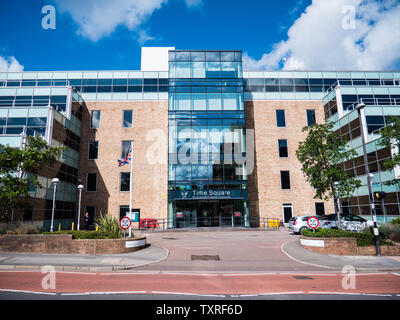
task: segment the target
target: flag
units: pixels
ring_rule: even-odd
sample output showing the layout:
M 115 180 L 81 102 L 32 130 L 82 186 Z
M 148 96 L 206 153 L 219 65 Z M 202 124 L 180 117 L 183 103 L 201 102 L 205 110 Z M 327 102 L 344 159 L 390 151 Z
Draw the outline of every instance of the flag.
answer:
M 118 159 L 119 166 L 122 166 L 131 162 L 132 158 L 132 149 L 130 149 L 125 156 L 122 157 Z

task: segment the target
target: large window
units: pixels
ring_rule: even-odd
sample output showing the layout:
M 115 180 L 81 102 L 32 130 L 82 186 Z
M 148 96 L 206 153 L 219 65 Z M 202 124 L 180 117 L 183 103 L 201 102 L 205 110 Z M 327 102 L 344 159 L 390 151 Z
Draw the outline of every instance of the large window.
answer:
M 132 128 L 133 120 L 133 111 L 131 110 L 124 110 L 123 113 L 123 128 Z
M 125 156 L 127 154 L 131 147 L 131 142 L 133 141 L 128 140 L 124 140 L 122 141 L 121 152 L 121 157 Z
M 316 202 L 315 205 L 315 214 L 318 215 L 322 216 L 325 215 L 325 210 L 324 203 L 322 202 Z
M 281 139 L 283 140 L 278 140 L 279 150 L 279 157 L 284 158 L 288 157 L 288 141 L 285 139 Z
M 91 127 L 92 129 L 96 129 L 100 127 L 100 117 L 101 111 L 96 110 L 91 112 Z
M 120 191 L 130 191 L 130 173 L 128 172 L 121 172 L 120 175 Z
M 98 141 L 91 141 L 89 142 L 89 146 L 88 159 L 90 160 L 94 160 L 98 159 Z
M 281 181 L 281 188 L 285 190 L 286 189 L 290 189 L 290 176 L 289 171 L 280 171 Z
M 307 110 L 307 125 L 310 126 L 317 123 L 316 122 L 315 110 Z
M 86 191 L 93 192 L 97 191 L 97 173 L 89 173 L 88 172 L 87 177 Z
M 285 127 L 286 125 L 285 114 L 285 110 L 276 110 L 276 115 L 277 127 Z

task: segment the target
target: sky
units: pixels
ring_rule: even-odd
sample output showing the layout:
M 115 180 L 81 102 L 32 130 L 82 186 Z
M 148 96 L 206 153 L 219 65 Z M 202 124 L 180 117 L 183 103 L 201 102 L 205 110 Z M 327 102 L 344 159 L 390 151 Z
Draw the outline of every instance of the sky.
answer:
M 178 49 L 243 50 L 243 69 L 247 71 L 258 70 L 400 70 L 400 0 L 249 0 L 243 1 L 223 0 L 0 0 L 0 71 L 95 70 L 140 70 L 141 46 L 173 46 Z

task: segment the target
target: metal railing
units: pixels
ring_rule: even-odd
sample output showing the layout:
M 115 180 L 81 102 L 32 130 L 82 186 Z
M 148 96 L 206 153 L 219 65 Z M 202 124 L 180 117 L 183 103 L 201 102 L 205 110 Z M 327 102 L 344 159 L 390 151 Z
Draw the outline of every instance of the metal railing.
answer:
M 281 224 L 278 218 L 255 218 L 247 219 L 241 216 L 242 217 L 198 217 L 194 219 L 186 219 L 180 218 L 170 219 L 166 218 L 158 219 L 141 219 L 138 225 L 133 227 L 136 230 L 165 231 L 175 229 L 216 228 L 246 228 L 250 229 L 254 228 L 261 229 L 279 229 Z

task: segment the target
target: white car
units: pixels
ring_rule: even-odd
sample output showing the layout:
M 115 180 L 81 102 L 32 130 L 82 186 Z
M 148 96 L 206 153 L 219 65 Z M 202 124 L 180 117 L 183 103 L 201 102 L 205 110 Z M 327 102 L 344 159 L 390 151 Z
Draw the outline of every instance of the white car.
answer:
M 365 219 L 359 216 L 353 215 L 340 215 L 341 219 L 340 222 L 342 230 L 345 230 L 358 232 L 368 227 L 373 226 L 373 222 Z M 320 227 L 326 229 L 337 229 L 338 227 L 337 214 L 332 214 L 323 217 L 320 222 Z
M 323 216 L 313 216 L 310 215 L 306 216 L 296 216 L 292 217 L 289 221 L 289 231 L 290 231 L 297 234 L 301 234 L 303 230 L 308 229 L 310 229 L 307 224 L 307 220 L 311 217 L 315 217 L 319 219 L 319 220 L 323 219 Z M 321 226 L 321 221 L 320 224 L 319 226 Z

